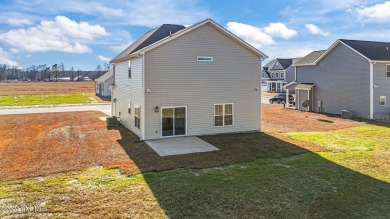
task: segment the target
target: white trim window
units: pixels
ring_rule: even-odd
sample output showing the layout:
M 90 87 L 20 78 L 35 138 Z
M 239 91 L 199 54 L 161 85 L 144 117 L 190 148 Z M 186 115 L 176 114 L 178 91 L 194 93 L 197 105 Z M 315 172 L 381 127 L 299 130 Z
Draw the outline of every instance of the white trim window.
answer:
M 280 74 L 281 79 L 282 78 L 284 78 L 284 73 L 282 71 Z
M 215 127 L 226 126 L 233 126 L 234 123 L 233 122 L 234 117 L 233 104 L 231 103 L 227 103 L 225 104 L 214 104 L 214 125 Z
M 279 74 L 280 73 L 276 72 L 276 78 L 279 78 Z
M 141 113 L 141 107 L 139 106 L 135 106 L 135 120 L 134 118 L 135 126 L 136 128 L 140 129 Z
M 276 77 L 275 76 L 274 72 L 273 74 L 272 72 L 272 78 Z
M 199 56 L 197 56 L 197 61 L 208 62 L 213 62 L 213 57 Z
M 380 96 L 380 106 L 386 106 L 386 96 Z
M 388 65 L 390 64 L 386 65 L 386 74 L 387 78 L 390 78 L 390 65 Z

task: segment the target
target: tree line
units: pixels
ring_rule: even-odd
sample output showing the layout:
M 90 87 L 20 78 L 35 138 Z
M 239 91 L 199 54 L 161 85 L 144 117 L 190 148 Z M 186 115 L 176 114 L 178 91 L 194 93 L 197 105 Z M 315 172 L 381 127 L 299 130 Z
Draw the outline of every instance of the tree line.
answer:
M 95 70 L 91 71 L 84 71 L 80 68 L 76 69 L 72 66 L 70 68 L 66 68 L 64 64 L 60 63 L 49 66 L 45 64 L 41 65 L 33 65 L 29 67 L 25 68 L 21 68 L 13 66 L 9 66 L 5 64 L 0 64 L 0 81 L 82 81 L 86 77 L 90 78 L 91 80 L 95 80 L 109 70 L 111 66 L 109 63 L 105 63 L 102 65 L 98 65 Z

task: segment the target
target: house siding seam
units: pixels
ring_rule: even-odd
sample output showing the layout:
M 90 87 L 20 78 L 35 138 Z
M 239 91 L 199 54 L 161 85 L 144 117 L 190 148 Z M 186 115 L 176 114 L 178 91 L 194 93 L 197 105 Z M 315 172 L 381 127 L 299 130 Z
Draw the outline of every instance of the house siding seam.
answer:
M 160 109 L 165 106 L 187 106 L 187 135 L 200 135 L 247 131 L 260 131 L 260 92 L 255 89 L 260 86 L 261 61 L 260 57 L 208 24 L 194 30 L 148 52 L 145 61 L 145 89 L 151 89 L 153 93 L 145 94 L 145 139 L 152 139 L 161 138 L 161 112 L 157 113 L 154 110 L 157 105 Z M 234 126 L 214 127 L 214 107 L 215 103 L 234 103 Z M 210 56 L 214 58 L 214 62 L 197 62 L 197 56 Z
M 342 110 L 348 110 L 353 112 L 354 117 L 369 118 L 370 114 L 370 88 L 369 84 L 370 70 L 370 63 L 363 57 L 347 47 L 340 43 L 315 66 L 297 66 L 297 81 L 300 83 L 315 83 L 313 103 L 314 103 L 314 111 L 318 113 L 318 100 L 322 100 L 322 105 L 325 113 L 340 114 Z
M 373 77 L 374 91 L 373 100 L 374 108 L 373 113 L 374 119 L 382 119 L 390 117 L 390 78 L 387 78 L 386 73 L 386 65 L 390 63 L 390 62 L 386 63 L 377 63 L 373 64 Z M 386 106 L 380 106 L 380 96 L 386 96 L 387 102 L 386 101 Z
M 142 87 L 142 58 L 131 59 L 131 63 L 132 71 L 131 78 L 128 77 L 128 62 L 126 61 L 115 64 L 115 87 L 114 94 L 112 98 L 116 98 L 118 100 L 114 103 L 115 116 L 117 116 L 121 124 L 141 138 L 142 138 L 142 134 L 141 130 L 135 127 L 135 120 L 134 122 L 135 114 L 134 108 L 136 104 L 137 105 L 142 106 L 142 94 L 143 96 Z M 128 105 L 131 101 L 131 116 L 128 112 Z M 141 111 L 144 110 L 141 106 Z M 122 114 L 119 116 L 119 112 Z

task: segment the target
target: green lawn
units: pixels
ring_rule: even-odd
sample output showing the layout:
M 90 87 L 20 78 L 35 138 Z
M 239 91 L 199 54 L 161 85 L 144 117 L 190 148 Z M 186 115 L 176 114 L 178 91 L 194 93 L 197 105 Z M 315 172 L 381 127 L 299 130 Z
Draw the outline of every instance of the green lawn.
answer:
M 389 128 L 378 126 L 364 126 L 334 132 L 314 133 L 288 133 L 294 138 L 315 142 L 324 145 L 334 150 L 327 152 L 309 153 L 288 156 L 284 158 L 263 158 L 219 167 L 202 169 L 177 169 L 159 172 L 150 172 L 128 176 L 123 175 L 117 169 L 91 168 L 82 171 L 70 172 L 48 176 L 12 181 L 0 182 L 0 217 L 3 207 L 13 205 L 20 206 L 44 206 L 46 211 L 39 213 L 29 213 L 23 215 L 39 217 L 44 216 L 77 218 L 81 217 L 144 218 L 322 218 L 386 218 L 390 213 L 389 156 Z
M 36 95 L 26 95 L 4 96 L 0 96 L 0 106 L 19 106 L 40 105 L 48 105 L 71 104 L 88 104 L 95 101 L 90 95 L 83 93 L 79 93 L 77 94 L 58 94 Z
M 328 132 L 287 133 L 287 136 L 300 140 L 312 142 L 329 148 L 333 152 L 318 153 L 320 156 L 356 171 L 358 171 L 368 175 L 385 181 L 390 182 L 390 128 L 386 126 L 374 125 L 368 125 L 341 130 Z

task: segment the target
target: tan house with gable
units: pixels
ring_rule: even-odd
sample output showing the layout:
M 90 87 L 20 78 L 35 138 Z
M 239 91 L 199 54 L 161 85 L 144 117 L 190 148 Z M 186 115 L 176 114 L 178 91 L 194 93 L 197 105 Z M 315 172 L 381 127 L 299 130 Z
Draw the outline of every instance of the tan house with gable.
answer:
M 111 61 L 114 66 L 114 84 L 112 88 L 112 114 L 117 117 L 122 124 L 137 135 L 143 140 L 155 139 L 169 137 L 241 132 L 259 131 L 261 127 L 261 101 L 260 97 L 261 61 L 267 56 L 213 21 L 208 19 L 188 27 L 165 24 L 148 32 Z

